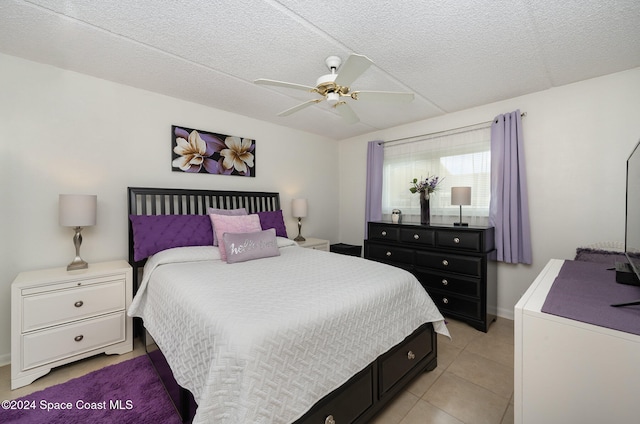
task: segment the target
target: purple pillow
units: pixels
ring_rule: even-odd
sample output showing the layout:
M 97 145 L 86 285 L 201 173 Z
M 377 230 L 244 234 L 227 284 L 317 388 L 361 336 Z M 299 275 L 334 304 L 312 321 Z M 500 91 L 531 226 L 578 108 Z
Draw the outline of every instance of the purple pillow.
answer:
M 282 210 L 275 211 L 271 211 L 259 212 L 257 213 L 260 219 L 261 228 L 264 230 L 272 228 L 276 229 L 276 236 L 287 238 L 287 234 L 282 212 Z
M 280 254 L 276 239 L 276 230 L 272 228 L 267 230 L 248 233 L 224 233 L 222 237 L 228 263 L 242 262 L 267 257 L 279 256 Z
M 247 212 L 245 208 L 233 209 L 219 209 L 208 207 L 208 215 L 219 215 L 232 216 L 247 215 Z M 215 225 L 211 222 L 212 226 L 213 238 L 213 245 L 218 247 L 218 240 L 215 229 Z
M 206 215 L 130 215 L 133 233 L 134 253 L 134 260 L 138 261 L 163 250 L 176 247 L 213 245 L 213 238 L 210 218 Z

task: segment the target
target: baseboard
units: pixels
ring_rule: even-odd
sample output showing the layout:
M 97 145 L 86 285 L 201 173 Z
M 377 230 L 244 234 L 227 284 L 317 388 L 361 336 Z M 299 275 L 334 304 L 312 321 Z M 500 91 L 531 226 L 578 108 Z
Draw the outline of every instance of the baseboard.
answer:
M 6 353 L 8 354 L 0 355 L 0 367 L 3 366 L 10 365 L 11 361 L 11 355 L 10 353 Z
M 514 320 L 515 315 L 514 314 L 514 310 L 513 308 L 509 309 L 502 308 L 498 308 L 497 312 L 497 316 L 503 318 L 511 320 Z

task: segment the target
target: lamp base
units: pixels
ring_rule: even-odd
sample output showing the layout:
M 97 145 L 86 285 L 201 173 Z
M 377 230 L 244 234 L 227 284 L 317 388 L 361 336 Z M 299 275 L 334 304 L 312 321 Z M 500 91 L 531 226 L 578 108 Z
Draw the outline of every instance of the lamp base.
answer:
M 461 226 L 468 227 L 468 223 L 460 222 L 454 222 L 453 226 Z
M 302 228 L 301 221 L 301 217 L 298 217 L 298 235 L 295 239 L 294 237 L 294 241 L 299 242 L 303 242 L 307 240 L 301 235 L 301 226 Z
M 82 227 L 74 227 L 75 234 L 74 235 L 73 240 L 75 248 L 75 257 L 73 261 L 67 266 L 67 271 L 77 270 L 84 269 L 88 268 L 88 263 L 80 257 L 80 247 L 82 243 L 82 234 L 81 236 Z
M 88 267 L 88 263 L 80 258 L 81 257 L 76 257 L 67 267 L 67 271 L 70 271 L 82 269 L 87 269 Z

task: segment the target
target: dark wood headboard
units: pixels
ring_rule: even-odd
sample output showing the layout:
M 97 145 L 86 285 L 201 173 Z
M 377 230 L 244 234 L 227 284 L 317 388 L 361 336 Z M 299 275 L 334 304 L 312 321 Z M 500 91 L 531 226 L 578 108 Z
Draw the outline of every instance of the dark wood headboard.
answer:
M 188 189 L 154 188 L 128 187 L 128 215 L 158 215 L 206 215 L 209 207 L 220 209 L 228 209 L 245 208 L 249 214 L 266 211 L 275 211 L 280 209 L 280 202 L 279 193 L 271 192 L 254 192 Z M 134 261 L 134 242 L 131 222 L 128 218 L 128 254 L 129 262 L 133 268 L 134 290 L 137 290 L 137 284 L 139 280 L 139 271 L 147 260 Z

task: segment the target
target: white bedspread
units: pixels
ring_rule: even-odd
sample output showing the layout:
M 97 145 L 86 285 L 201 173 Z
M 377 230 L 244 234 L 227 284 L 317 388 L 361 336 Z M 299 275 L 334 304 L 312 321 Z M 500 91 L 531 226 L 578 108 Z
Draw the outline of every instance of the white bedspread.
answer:
M 231 264 L 220 261 L 217 247 L 193 247 L 172 249 L 158 253 L 148 260 L 141 285 L 128 314 L 140 317 L 169 362 L 178 383 L 192 392 L 198 405 L 194 423 L 238 424 L 257 423 L 291 423 L 301 416 L 320 399 L 338 387 L 425 322 L 433 322 L 437 332 L 448 335 L 443 318 L 418 281 L 409 272 L 364 259 L 292 246 L 280 248 L 281 256 Z M 279 246 L 287 245 L 286 239 L 279 239 Z

